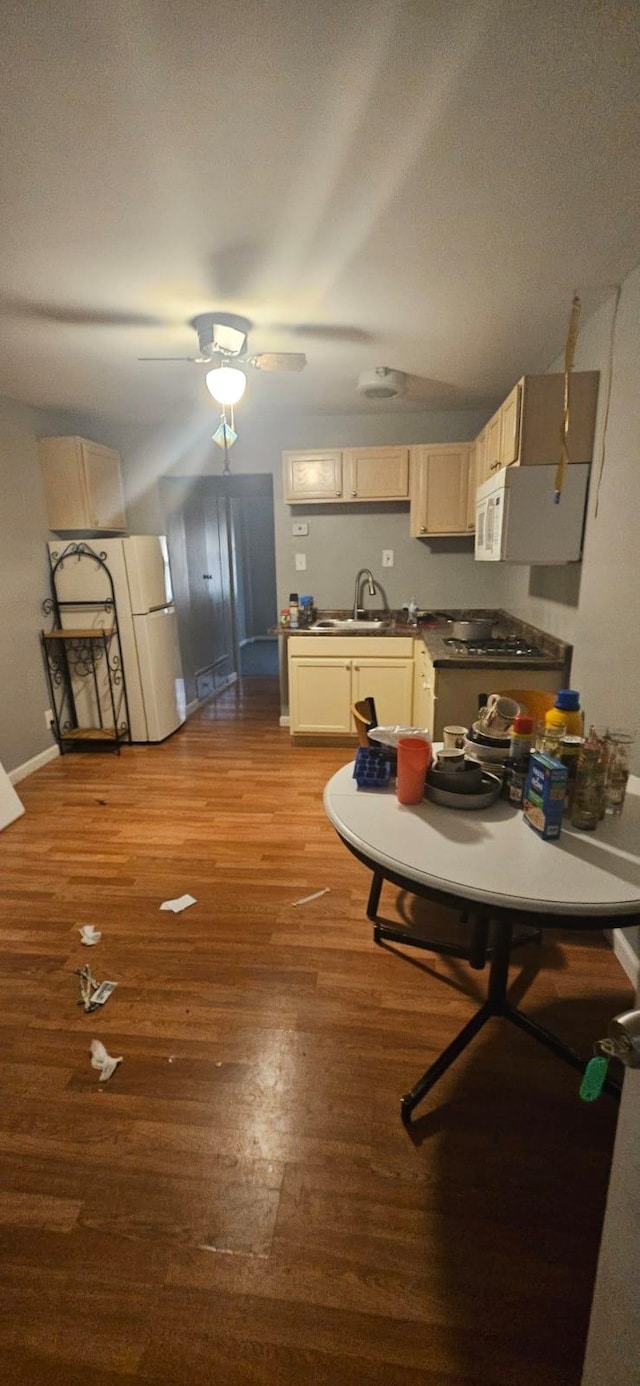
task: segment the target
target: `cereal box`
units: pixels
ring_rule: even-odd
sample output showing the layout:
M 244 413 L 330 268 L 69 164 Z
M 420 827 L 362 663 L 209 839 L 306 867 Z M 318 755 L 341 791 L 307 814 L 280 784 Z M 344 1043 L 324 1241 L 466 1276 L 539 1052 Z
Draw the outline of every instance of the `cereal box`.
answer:
M 525 821 L 545 840 L 557 839 L 560 834 L 563 816 L 568 776 L 567 768 L 558 760 L 540 751 L 532 751 L 530 758 L 528 772 L 524 790 L 523 811 Z

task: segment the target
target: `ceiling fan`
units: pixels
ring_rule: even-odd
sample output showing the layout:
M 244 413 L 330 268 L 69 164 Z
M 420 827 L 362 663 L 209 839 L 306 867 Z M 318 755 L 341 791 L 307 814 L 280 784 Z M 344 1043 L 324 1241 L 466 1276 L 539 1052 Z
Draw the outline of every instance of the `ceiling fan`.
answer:
M 231 361 L 255 369 L 265 371 L 301 371 L 308 364 L 305 353 L 264 352 L 251 355 L 247 355 L 247 336 L 253 325 L 248 319 L 239 315 L 214 312 L 197 315 L 189 324 L 197 331 L 200 355 L 196 356 L 178 357 L 143 357 L 138 359 L 142 361 L 183 361 L 199 363 L 215 363 L 217 359 L 220 366 Z

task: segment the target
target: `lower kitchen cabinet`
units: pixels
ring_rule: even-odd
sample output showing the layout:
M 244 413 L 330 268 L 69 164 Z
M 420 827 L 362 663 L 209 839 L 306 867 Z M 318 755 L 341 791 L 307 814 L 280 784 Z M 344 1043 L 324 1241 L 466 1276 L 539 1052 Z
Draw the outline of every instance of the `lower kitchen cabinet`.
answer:
M 373 697 L 379 722 L 383 725 L 412 725 L 414 674 L 413 640 L 409 638 L 368 638 L 348 640 L 344 637 L 320 636 L 313 643 L 309 637 L 290 636 L 288 643 L 290 730 L 292 735 L 345 735 L 354 733 L 351 704 L 365 697 Z
M 479 695 L 516 688 L 555 692 L 565 685 L 563 669 L 528 669 L 518 665 L 507 668 L 465 668 L 441 666 L 433 666 L 427 656 L 424 678 L 426 685 L 423 707 L 424 721 L 420 717 L 415 724 L 430 727 L 435 740 L 442 741 L 444 725 L 463 725 L 469 727 L 476 718 Z M 432 711 L 429 717 L 429 698 Z
M 425 728 L 433 735 L 435 716 L 435 685 L 436 671 L 423 640 L 419 639 L 414 642 L 415 651 L 414 664 L 414 693 L 413 710 L 414 726 Z

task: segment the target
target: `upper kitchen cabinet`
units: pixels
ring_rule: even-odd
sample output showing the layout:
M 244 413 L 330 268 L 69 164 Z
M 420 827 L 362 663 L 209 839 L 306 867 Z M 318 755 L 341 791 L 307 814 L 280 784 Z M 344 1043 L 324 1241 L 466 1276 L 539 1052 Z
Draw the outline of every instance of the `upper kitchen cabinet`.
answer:
M 393 500 L 409 500 L 409 447 L 369 447 L 339 450 L 288 452 L 283 453 L 283 486 L 285 502 L 291 504 L 308 503 Z
M 291 504 L 313 502 L 328 502 L 344 499 L 343 488 L 343 453 L 339 449 L 325 451 L 288 451 L 283 453 L 283 488 L 285 502 Z
M 372 447 L 363 449 L 348 449 L 343 454 L 345 490 L 345 500 L 409 500 L 409 447 Z
M 44 485 L 49 525 L 52 531 L 105 532 L 125 532 L 127 528 L 119 453 L 107 447 L 76 436 L 43 437 L 39 443 L 39 456 Z
M 470 533 L 468 512 L 470 444 L 466 443 L 436 445 L 421 445 L 411 449 L 411 486 L 410 533 L 412 537 L 444 536 Z
M 524 376 L 516 385 L 483 431 L 486 441 L 484 478 L 508 465 L 551 465 L 559 460 L 564 401 L 564 373 Z M 575 372 L 570 377 L 568 446 L 569 460 L 573 465 L 592 461 L 599 372 Z

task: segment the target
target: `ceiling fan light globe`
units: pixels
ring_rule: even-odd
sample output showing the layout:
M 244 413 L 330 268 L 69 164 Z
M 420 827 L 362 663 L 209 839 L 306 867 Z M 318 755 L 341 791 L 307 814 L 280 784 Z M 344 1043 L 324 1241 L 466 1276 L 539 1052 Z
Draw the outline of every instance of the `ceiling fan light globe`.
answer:
M 246 376 L 239 368 L 231 366 L 219 366 L 206 373 L 205 382 L 208 390 L 215 400 L 223 406 L 229 406 L 237 404 L 244 394 L 246 387 Z

